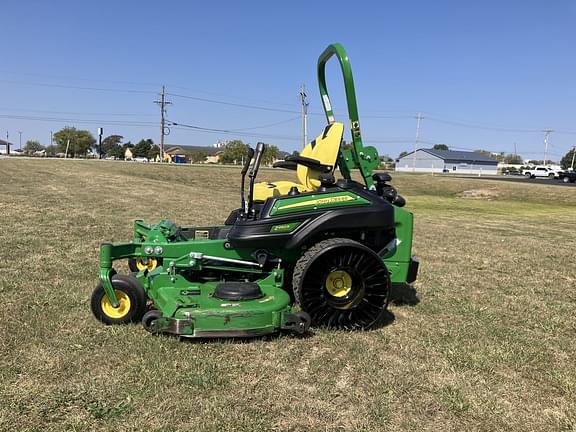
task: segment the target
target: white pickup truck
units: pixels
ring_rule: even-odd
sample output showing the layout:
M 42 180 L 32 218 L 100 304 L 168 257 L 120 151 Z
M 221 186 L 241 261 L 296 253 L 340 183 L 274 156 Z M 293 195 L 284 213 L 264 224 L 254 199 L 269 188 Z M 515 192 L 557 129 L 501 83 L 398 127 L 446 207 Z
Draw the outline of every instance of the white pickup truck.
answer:
M 542 166 L 537 166 L 533 168 L 524 169 L 523 174 L 528 178 L 534 178 L 538 177 L 547 178 L 559 178 L 559 170 L 554 169 L 550 167 Z

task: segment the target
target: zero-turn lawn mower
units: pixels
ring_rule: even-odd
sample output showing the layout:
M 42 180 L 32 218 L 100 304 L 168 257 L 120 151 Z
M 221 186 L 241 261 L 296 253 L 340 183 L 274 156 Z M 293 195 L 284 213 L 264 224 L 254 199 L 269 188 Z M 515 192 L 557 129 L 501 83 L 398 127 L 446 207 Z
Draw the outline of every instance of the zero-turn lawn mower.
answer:
M 96 318 L 109 325 L 141 321 L 145 329 L 156 334 L 165 333 L 188 337 L 235 337 L 258 336 L 284 331 L 305 333 L 310 325 L 341 329 L 370 329 L 382 323 L 390 297 L 391 284 L 409 284 L 415 281 L 419 263 L 411 254 L 413 226 L 413 214 L 402 208 L 406 202 L 389 183 L 390 174 L 372 172 L 380 165 L 376 148 L 363 147 L 351 68 L 347 54 L 340 44 L 331 44 L 320 56 L 318 62 L 319 89 L 328 124 L 319 136 L 305 147 L 299 155 L 290 156 L 274 166 L 295 171 L 299 182 L 255 182 L 265 146 L 261 143 L 251 149 L 241 171 L 241 206 L 231 213 L 223 225 L 206 227 L 182 227 L 165 219 L 154 225 L 135 220 L 133 241 L 122 243 L 102 243 L 100 250 L 100 282 L 92 294 L 91 307 Z M 333 55 L 338 59 L 343 74 L 352 139 L 351 146 L 343 145 L 344 124 L 335 121 L 326 84 L 325 65 Z M 117 275 L 112 263 L 127 258 L 132 275 Z M 351 180 L 352 169 L 359 169 L 363 183 Z M 338 181 L 333 175 L 337 166 L 342 176 Z M 245 177 L 249 178 L 248 193 L 245 192 Z

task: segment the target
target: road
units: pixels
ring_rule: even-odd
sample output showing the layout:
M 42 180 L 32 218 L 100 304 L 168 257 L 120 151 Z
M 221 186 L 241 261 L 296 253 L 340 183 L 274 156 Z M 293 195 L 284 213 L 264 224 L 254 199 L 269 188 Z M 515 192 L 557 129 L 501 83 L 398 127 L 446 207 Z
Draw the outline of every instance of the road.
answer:
M 576 187 L 576 183 L 565 183 L 557 179 L 539 178 L 529 179 L 523 176 L 504 176 L 501 175 L 497 176 L 483 176 L 479 177 L 465 176 L 457 176 L 463 178 L 472 178 L 484 180 L 501 181 L 513 182 L 527 184 L 536 184 L 556 186 L 567 187 Z

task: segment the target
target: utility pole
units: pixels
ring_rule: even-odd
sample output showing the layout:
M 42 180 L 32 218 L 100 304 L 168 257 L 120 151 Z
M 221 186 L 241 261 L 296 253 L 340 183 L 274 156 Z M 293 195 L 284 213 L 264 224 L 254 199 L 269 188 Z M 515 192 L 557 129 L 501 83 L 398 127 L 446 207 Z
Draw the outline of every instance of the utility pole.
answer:
M 546 129 L 542 131 L 545 133 L 544 138 L 545 149 L 544 152 L 544 158 L 543 165 L 546 165 L 548 153 L 549 136 L 553 130 L 551 129 Z
M 416 137 L 414 146 L 413 157 L 413 172 L 415 172 L 416 164 L 416 153 L 420 138 L 420 127 L 422 118 L 423 118 L 420 112 L 416 115 L 417 122 Z
M 6 135 L 6 141 L 7 155 L 10 155 L 10 148 L 9 137 L 9 133 L 7 130 Z
M 22 150 L 22 133 L 23 133 L 22 131 L 18 131 L 19 135 L 19 149 Z
M 306 102 L 306 98 L 307 96 L 305 92 L 305 86 L 303 83 L 300 90 L 301 102 L 302 123 L 303 145 L 303 149 L 307 145 L 308 141 L 307 136 L 307 111 L 309 103 Z
M 160 96 L 160 100 L 153 101 L 160 106 L 160 115 L 161 113 L 160 122 L 160 154 L 161 162 L 165 161 L 164 160 L 164 136 L 167 135 L 166 132 L 165 120 L 166 106 L 172 103 L 165 100 L 165 87 L 163 84 Z
M 98 130 L 98 134 L 99 140 L 98 138 L 99 148 L 98 152 L 99 156 L 99 159 L 102 159 L 102 142 L 103 128 L 99 127 Z

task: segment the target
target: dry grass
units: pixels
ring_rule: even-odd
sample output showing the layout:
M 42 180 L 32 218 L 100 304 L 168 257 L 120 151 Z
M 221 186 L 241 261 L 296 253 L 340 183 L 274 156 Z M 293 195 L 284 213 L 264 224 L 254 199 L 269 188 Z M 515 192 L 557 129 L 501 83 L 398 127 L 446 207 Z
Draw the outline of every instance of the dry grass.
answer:
M 174 338 L 149 336 L 140 326 L 104 327 L 91 316 L 88 299 L 96 282 L 98 242 L 129 239 L 132 219 L 156 220 L 167 217 L 185 225 L 219 223 L 238 202 L 238 171 L 234 168 L 147 165 L 88 161 L 1 160 L 0 234 L 0 430 L 45 431 L 75 430 L 162 431 L 352 430 L 359 431 L 484 431 L 576 430 L 576 337 L 575 303 L 576 261 L 575 244 L 576 196 L 574 189 L 425 176 L 396 175 L 394 181 L 416 214 L 415 252 L 422 260 L 417 305 L 392 305 L 393 322 L 384 328 L 364 333 L 317 331 L 309 338 L 282 337 L 251 341 L 181 342 Z M 291 178 L 291 173 L 263 170 L 263 178 Z M 462 191 L 491 190 L 472 199 L 463 198 Z

